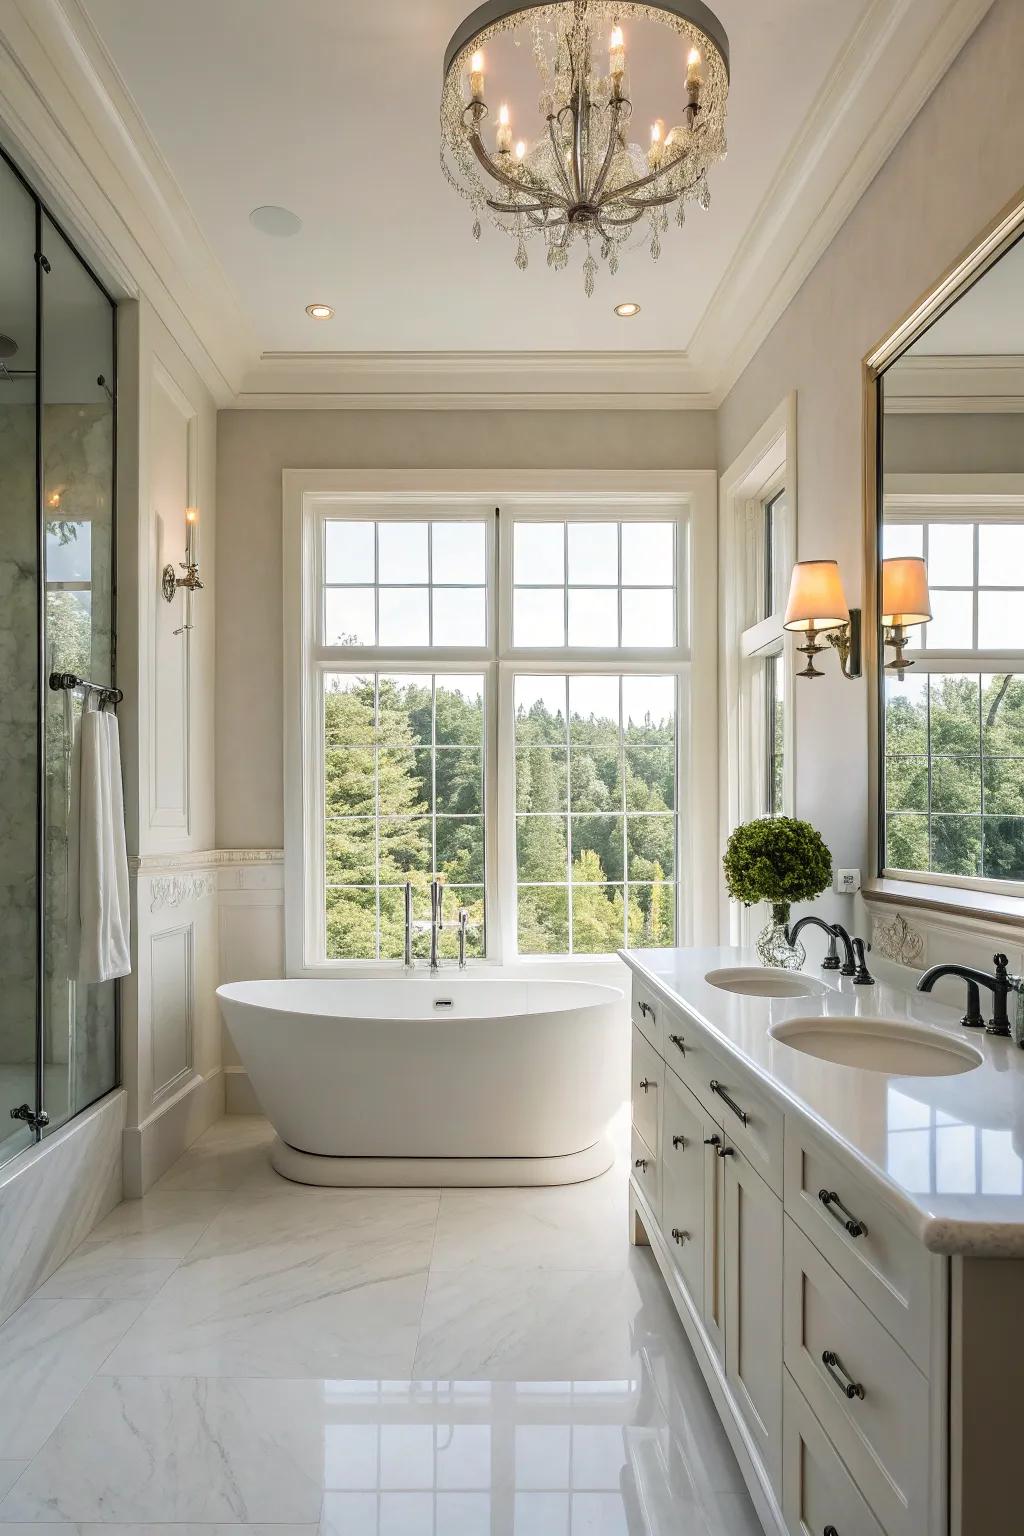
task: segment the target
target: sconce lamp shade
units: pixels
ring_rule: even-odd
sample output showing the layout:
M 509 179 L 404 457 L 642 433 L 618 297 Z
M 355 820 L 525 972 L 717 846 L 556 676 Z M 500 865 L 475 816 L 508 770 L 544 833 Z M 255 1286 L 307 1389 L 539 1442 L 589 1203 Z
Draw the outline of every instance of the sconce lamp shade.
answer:
M 796 631 L 826 630 L 837 628 L 849 622 L 850 614 L 843 590 L 837 562 L 832 560 L 798 562 L 794 568 L 784 623 L 784 629 Z
M 882 560 L 882 624 L 888 627 L 908 627 L 925 623 L 932 617 L 925 559 L 919 557 L 899 557 Z

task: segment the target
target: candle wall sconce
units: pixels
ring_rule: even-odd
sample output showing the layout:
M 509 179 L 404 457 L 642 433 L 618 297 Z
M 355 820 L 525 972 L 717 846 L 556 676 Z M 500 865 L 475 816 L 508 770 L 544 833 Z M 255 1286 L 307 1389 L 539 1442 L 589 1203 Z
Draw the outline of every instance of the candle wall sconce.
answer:
M 825 648 L 820 639 L 838 651 L 842 676 L 853 681 L 862 675 L 861 656 L 861 609 L 847 606 L 837 562 L 832 560 L 798 562 L 794 569 L 783 628 L 806 635 L 805 642 L 796 648 L 807 657 L 807 665 L 796 676 L 812 678 L 824 675 L 814 664 L 814 660 Z
M 926 563 L 921 556 L 887 558 L 882 561 L 882 607 L 881 620 L 885 645 L 893 648 L 893 657 L 885 663 L 885 671 L 894 671 L 901 682 L 907 668 L 914 665 L 914 660 L 905 656 L 904 649 L 908 641 L 907 629 L 927 623 L 932 617 Z
M 186 574 L 177 577 L 172 563 L 164 566 L 161 579 L 162 594 L 166 602 L 172 603 L 179 588 L 185 590 L 185 605 L 184 622 L 173 634 L 180 634 L 192 629 L 192 603 L 194 593 L 203 590 L 203 584 L 200 578 L 198 556 L 198 512 L 192 507 L 186 510 L 186 542 L 185 559 L 179 567 Z

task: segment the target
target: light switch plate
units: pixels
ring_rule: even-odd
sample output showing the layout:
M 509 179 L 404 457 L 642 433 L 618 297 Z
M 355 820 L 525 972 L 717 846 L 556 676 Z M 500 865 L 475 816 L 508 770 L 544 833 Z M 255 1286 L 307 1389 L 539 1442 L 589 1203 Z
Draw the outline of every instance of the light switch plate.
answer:
M 836 871 L 834 888 L 837 893 L 844 894 L 854 894 L 861 889 L 861 874 L 859 869 L 840 869 Z

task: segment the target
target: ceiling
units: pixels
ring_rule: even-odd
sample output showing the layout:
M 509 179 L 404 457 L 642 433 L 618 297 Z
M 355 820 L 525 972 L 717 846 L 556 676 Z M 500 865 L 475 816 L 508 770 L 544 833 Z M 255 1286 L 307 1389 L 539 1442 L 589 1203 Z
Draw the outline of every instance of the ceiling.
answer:
M 691 210 L 684 231 L 671 226 L 658 264 L 642 249 L 627 252 L 615 281 L 602 268 L 594 298 L 585 298 L 577 255 L 563 274 L 551 273 L 537 251 L 526 274 L 515 270 L 511 241 L 487 225 L 479 245 L 472 240 L 467 207 L 445 183 L 438 163 L 440 71 L 446 42 L 471 0 L 173 0 L 80 0 L 238 301 L 260 352 L 683 352 L 689 348 L 716 291 L 757 230 L 758 210 L 871 0 L 715 0 L 731 42 L 732 79 L 728 117 L 729 157 L 713 175 L 711 211 Z M 283 204 L 304 221 L 296 238 L 275 240 L 250 226 L 249 211 L 262 204 Z M 633 96 L 671 121 L 671 103 L 657 99 L 665 88 L 664 64 L 648 57 L 648 88 L 634 59 Z M 313 300 L 334 305 L 335 319 L 317 324 L 303 310 Z M 611 310 L 625 298 L 642 304 L 640 317 L 624 323 Z M 526 132 L 529 97 L 512 105 Z

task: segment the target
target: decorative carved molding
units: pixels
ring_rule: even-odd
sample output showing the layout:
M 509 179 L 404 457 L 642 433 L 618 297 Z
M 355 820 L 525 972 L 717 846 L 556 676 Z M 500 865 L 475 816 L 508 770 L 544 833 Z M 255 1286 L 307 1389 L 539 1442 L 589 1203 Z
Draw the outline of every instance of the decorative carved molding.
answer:
M 889 922 L 875 920 L 873 930 L 873 942 L 875 950 L 885 959 L 907 967 L 918 967 L 923 958 L 925 946 L 924 935 L 908 923 L 901 913 L 897 912 Z
M 212 874 L 182 875 L 153 878 L 150 889 L 150 912 L 154 913 L 167 909 L 175 909 L 215 894 L 217 889 L 216 876 Z
M 150 877 L 184 872 L 216 869 L 239 866 L 284 864 L 284 849 L 255 849 L 231 849 L 157 853 L 144 855 L 130 861 L 130 872 L 133 877 Z

